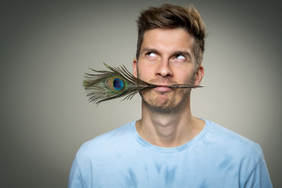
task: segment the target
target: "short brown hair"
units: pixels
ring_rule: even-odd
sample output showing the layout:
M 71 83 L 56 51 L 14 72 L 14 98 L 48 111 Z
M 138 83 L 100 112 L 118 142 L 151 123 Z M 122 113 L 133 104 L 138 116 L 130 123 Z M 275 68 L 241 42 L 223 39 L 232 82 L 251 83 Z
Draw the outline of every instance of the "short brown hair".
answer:
M 202 20 L 200 15 L 196 9 L 192 5 L 189 7 L 184 7 L 168 4 L 164 4 L 159 7 L 151 7 L 148 9 L 142 11 L 137 21 L 138 31 L 138 36 L 136 57 L 138 61 L 143 40 L 145 32 L 152 29 L 159 28 L 167 29 L 182 28 L 194 37 L 195 40 L 193 48 L 193 52 L 196 60 L 196 64 L 199 65 L 202 63 L 205 46 L 206 29 L 203 21 Z

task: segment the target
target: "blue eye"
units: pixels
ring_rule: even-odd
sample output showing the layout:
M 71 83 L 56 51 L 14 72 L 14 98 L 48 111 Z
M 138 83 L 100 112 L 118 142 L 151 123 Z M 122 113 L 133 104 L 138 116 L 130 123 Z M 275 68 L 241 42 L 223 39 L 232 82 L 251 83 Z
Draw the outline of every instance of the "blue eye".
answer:
M 113 81 L 113 85 L 114 89 L 118 90 L 122 90 L 124 88 L 124 84 L 122 80 L 118 78 L 115 78 Z
M 124 80 L 118 77 L 111 77 L 113 78 L 108 78 L 110 79 L 106 80 L 106 85 L 111 89 L 114 91 L 122 91 L 126 86 L 126 84 Z

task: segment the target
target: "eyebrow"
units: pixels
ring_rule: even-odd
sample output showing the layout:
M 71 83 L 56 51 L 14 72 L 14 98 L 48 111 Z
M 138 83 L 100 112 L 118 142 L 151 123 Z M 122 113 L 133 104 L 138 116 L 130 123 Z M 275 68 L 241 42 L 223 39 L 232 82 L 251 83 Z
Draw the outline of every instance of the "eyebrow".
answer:
M 176 51 L 174 52 L 173 52 L 171 56 L 170 57 L 170 58 L 176 55 L 182 55 L 186 57 L 188 57 L 189 60 L 192 61 L 192 55 L 187 51 Z M 142 54 L 146 52 L 151 52 L 159 54 L 161 53 L 157 50 L 153 48 L 145 48 L 141 51 L 141 55 Z
M 142 55 L 144 52 L 153 52 L 159 54 L 159 51 L 155 49 L 151 48 L 144 48 L 141 52 Z

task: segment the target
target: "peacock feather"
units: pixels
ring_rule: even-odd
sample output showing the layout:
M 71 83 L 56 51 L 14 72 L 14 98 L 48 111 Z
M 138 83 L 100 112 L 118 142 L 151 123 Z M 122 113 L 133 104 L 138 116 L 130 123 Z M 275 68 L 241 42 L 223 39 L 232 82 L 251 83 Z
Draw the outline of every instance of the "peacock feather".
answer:
M 151 84 L 141 80 L 135 77 L 128 71 L 124 65 L 119 67 L 112 67 L 104 63 L 104 65 L 111 71 L 102 71 L 96 70 L 89 68 L 97 74 L 92 74 L 86 73 L 84 82 L 83 80 L 83 85 L 87 93 L 87 97 L 89 97 L 89 102 L 93 102 L 97 104 L 97 105 L 101 102 L 121 97 L 126 97 L 122 100 L 131 99 L 134 95 L 145 89 L 159 87 L 158 85 Z M 184 88 L 203 87 L 201 86 L 194 86 L 182 84 L 176 84 L 167 87 L 174 88 Z

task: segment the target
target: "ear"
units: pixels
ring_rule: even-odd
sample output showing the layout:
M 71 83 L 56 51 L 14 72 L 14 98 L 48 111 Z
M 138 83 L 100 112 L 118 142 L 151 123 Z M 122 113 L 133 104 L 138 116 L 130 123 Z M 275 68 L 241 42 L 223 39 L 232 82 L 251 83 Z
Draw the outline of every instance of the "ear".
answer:
M 204 76 L 204 69 L 203 65 L 200 65 L 198 68 L 195 76 L 194 85 L 198 85 L 196 86 L 200 85 L 201 82 Z
M 134 58 L 132 68 L 133 66 L 133 76 L 137 78 L 137 60 L 138 59 Z

